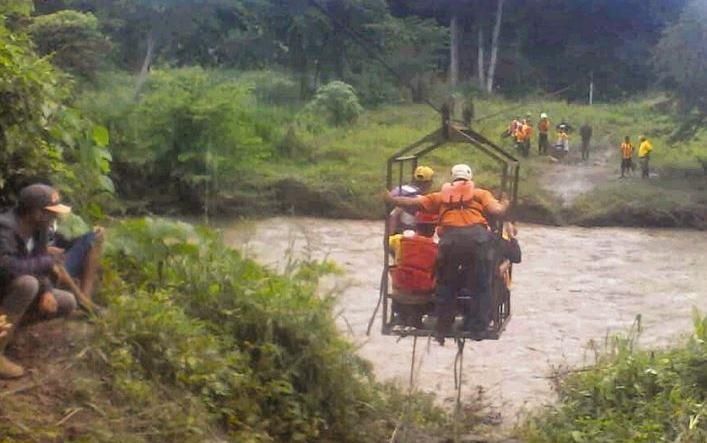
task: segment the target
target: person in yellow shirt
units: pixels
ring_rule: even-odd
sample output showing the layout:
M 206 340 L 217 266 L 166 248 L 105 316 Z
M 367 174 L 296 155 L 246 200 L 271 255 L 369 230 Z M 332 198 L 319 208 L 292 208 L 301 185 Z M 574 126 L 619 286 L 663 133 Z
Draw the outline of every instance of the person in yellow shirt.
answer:
M 649 178 L 649 167 L 650 155 L 653 149 L 653 147 L 649 140 L 643 135 L 640 139 L 640 143 L 638 152 L 638 156 L 641 167 L 642 173 L 642 178 Z
M 621 144 L 620 149 L 622 158 L 621 165 L 621 174 L 620 178 L 624 178 L 627 173 L 631 172 L 632 168 L 632 159 L 634 148 L 630 141 L 630 137 L 626 136 L 623 143 Z

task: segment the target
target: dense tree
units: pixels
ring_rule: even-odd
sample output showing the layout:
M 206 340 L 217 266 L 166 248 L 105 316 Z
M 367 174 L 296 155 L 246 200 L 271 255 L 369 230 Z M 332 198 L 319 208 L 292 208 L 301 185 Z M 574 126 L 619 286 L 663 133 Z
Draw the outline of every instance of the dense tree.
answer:
M 671 90 L 678 102 L 680 114 L 684 117 L 684 123 L 675 134 L 678 138 L 691 135 L 701 128 L 707 119 L 707 3 L 700 0 L 691 0 L 677 22 L 666 30 L 657 47 L 655 60 L 658 71 L 665 85 Z
M 53 67 L 49 62 L 38 57 L 32 49 L 29 38 L 23 33 L 11 30 L 6 26 L 4 14 L 27 14 L 31 8 L 23 8 L 19 1 L 9 5 L 0 5 L 0 121 L 0 192 L 5 203 L 12 192 L 31 180 L 51 179 L 70 192 L 74 201 L 81 204 L 82 209 L 97 210 L 95 194 L 104 191 L 112 191 L 112 184 L 107 176 L 110 164 L 110 156 L 105 148 L 108 143 L 108 134 L 104 127 L 95 126 L 78 112 L 66 105 L 70 98 L 69 83 Z
M 108 40 L 100 31 L 98 21 L 93 14 L 70 10 L 64 10 L 54 13 L 35 17 L 29 28 L 30 35 L 40 55 L 51 55 L 54 64 L 66 71 L 87 78 L 93 78 L 98 69 L 103 65 L 110 47 Z

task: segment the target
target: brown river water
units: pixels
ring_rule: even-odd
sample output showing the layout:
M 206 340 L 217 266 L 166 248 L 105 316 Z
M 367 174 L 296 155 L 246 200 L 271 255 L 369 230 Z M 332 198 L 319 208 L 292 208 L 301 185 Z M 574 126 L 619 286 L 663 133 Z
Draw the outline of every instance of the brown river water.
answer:
M 518 237 L 523 251 L 523 263 L 515 267 L 511 320 L 500 341 L 467 342 L 464 355 L 462 397 L 470 399 L 481 391 L 491 410 L 506 425 L 512 425 L 523 412 L 553 400 L 550 376 L 555 367 L 580 367 L 593 361 L 590 340 L 602 346 L 607 334 L 627 331 L 640 313 L 644 330 L 640 337 L 641 346 L 664 346 L 675 342 L 691 332 L 693 306 L 707 312 L 707 233 L 697 231 L 615 228 L 552 227 L 520 224 Z M 380 335 L 380 312 L 370 336 L 366 336 L 366 326 L 378 299 L 379 282 L 383 261 L 382 242 L 383 222 L 334 220 L 310 218 L 273 218 L 255 222 L 216 222 L 227 242 L 261 263 L 281 270 L 289 257 L 334 260 L 346 273 L 323 283 L 341 288 L 339 326 L 359 347 L 359 354 L 372 362 L 378 379 L 396 379 L 406 387 L 410 373 L 412 338 L 401 339 Z M 452 369 L 457 346 L 449 342 L 443 347 L 426 339 L 419 342 L 415 388 L 436 393 L 441 403 L 451 403 L 456 396 Z

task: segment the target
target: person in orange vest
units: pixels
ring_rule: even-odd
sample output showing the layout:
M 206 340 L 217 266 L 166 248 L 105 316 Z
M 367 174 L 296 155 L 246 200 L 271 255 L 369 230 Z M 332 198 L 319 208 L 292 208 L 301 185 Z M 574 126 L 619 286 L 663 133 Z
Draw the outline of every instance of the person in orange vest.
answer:
M 505 133 L 505 136 L 515 137 L 515 135 L 518 129 L 522 124 L 522 122 L 519 116 L 516 116 L 511 122 Z
M 432 296 L 435 290 L 435 266 L 437 257 L 438 247 L 434 237 L 437 220 L 437 214 L 418 211 L 416 216 L 417 220 L 415 232 L 409 230 L 389 237 L 390 248 L 396 263 L 390 270 L 393 291 L 392 295 L 393 301 L 392 308 L 397 320 L 405 326 L 422 327 L 421 316 L 428 311 Z
M 524 157 L 528 157 L 530 152 L 531 140 L 533 132 L 533 126 L 530 117 L 525 119 L 522 129 L 523 149 Z
M 546 113 L 540 113 L 540 120 L 537 126 L 539 138 L 538 139 L 538 155 L 546 155 L 549 143 L 548 135 L 551 123 Z
M 634 148 L 630 141 L 630 136 L 625 136 L 624 142 L 621 144 L 620 149 L 622 158 L 621 163 L 621 174 L 620 178 L 624 178 L 626 174 L 630 173 L 632 170 L 632 159 Z
M 451 181 L 443 185 L 441 191 L 415 197 L 393 197 L 387 193 L 383 196 L 387 203 L 403 207 L 414 207 L 427 212 L 437 213 L 439 218 L 438 234 L 440 238 L 437 265 L 437 279 L 435 305 L 438 339 L 443 344 L 443 338 L 450 330 L 454 319 L 457 297 L 461 295 L 476 295 L 479 300 L 479 310 L 477 319 L 465 318 L 465 328 L 484 332 L 491 321 L 491 274 L 490 265 L 495 235 L 490 231 L 487 215 L 503 215 L 508 209 L 510 202 L 505 198 L 498 200 L 487 190 L 475 187 L 471 168 L 465 164 L 456 164 L 451 171 Z

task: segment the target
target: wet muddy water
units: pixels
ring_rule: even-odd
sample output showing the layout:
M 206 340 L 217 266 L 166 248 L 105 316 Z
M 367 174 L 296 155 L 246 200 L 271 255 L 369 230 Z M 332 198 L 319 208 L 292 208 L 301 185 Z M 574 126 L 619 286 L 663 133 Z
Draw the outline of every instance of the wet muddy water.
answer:
M 593 354 L 588 345 L 592 340 L 601 346 L 608 333 L 627 331 L 640 313 L 644 332 L 639 339 L 643 346 L 666 346 L 690 332 L 693 306 L 707 312 L 707 233 L 696 231 L 614 228 L 551 227 L 519 224 L 519 239 L 523 252 L 523 263 L 514 268 L 513 307 L 512 318 L 500 341 L 467 342 L 464 358 L 464 381 L 462 395 L 469 398 L 481 389 L 493 410 L 501 414 L 504 424 L 512 424 L 523 411 L 553 400 L 549 377 L 553 367 L 568 365 L 576 367 L 592 362 Z M 346 273 L 327 283 L 341 286 L 339 325 L 360 347 L 360 354 L 373 362 L 376 374 L 380 379 L 395 379 L 407 385 L 410 372 L 412 340 L 380 335 L 380 313 L 370 337 L 365 334 L 367 324 L 378 298 L 378 287 L 383 260 L 382 243 L 383 222 L 329 220 L 309 218 L 274 218 L 255 222 L 219 222 L 226 241 L 267 266 L 281 270 L 288 256 L 334 260 Z M 449 402 L 454 396 L 453 365 L 456 347 L 452 342 L 443 347 L 425 340 L 418 341 L 419 369 L 416 378 L 416 388 L 436 392 L 441 402 Z

